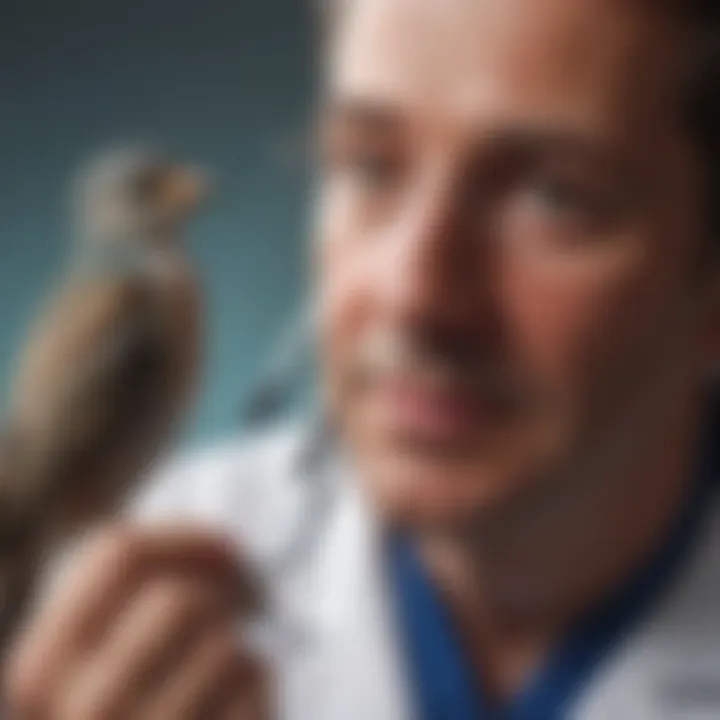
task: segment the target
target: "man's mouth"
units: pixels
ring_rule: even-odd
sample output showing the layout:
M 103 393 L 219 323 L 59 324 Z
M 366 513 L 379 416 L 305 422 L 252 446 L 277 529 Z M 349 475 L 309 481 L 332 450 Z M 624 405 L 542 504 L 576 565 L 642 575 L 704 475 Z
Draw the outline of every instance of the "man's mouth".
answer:
M 369 388 L 372 420 L 381 428 L 392 433 L 437 445 L 463 445 L 477 437 L 478 431 L 499 420 L 503 411 L 507 411 L 507 402 L 499 393 L 479 392 L 476 388 L 460 383 L 444 382 L 420 376 L 402 375 L 380 379 Z

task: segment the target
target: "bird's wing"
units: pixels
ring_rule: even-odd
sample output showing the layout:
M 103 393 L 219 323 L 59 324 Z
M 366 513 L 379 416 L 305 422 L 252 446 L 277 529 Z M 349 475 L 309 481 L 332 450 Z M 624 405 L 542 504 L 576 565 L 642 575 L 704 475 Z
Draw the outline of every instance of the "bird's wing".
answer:
M 173 396 L 180 391 L 168 322 L 151 284 L 141 278 L 106 278 L 79 283 L 61 292 L 33 332 L 19 370 L 13 402 L 13 419 L 18 423 L 32 470 L 29 490 L 33 498 L 55 503 L 60 494 L 64 502 L 98 503 L 119 492 L 152 457 L 168 430 L 174 416 Z

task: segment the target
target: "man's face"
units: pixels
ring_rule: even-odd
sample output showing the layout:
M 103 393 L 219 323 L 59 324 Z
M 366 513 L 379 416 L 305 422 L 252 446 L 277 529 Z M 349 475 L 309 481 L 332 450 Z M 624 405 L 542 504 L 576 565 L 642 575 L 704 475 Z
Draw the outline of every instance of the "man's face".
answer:
M 332 32 L 323 120 L 323 157 L 318 240 L 324 369 L 331 405 L 374 498 L 391 517 L 418 524 L 452 523 L 479 515 L 523 493 L 540 490 L 563 473 L 578 474 L 613 451 L 617 438 L 638 438 L 664 410 L 681 408 L 707 363 L 708 317 L 696 308 L 693 275 L 701 251 L 700 172 L 682 126 L 677 98 L 681 33 L 650 4 L 620 0 L 357 0 L 346 4 Z

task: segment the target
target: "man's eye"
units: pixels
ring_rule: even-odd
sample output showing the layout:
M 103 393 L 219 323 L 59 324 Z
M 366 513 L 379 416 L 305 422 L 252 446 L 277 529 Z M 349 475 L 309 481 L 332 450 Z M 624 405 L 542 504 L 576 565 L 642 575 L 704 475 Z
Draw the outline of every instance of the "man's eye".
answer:
M 393 183 L 397 176 L 397 166 L 392 160 L 386 157 L 372 154 L 358 154 L 348 158 L 344 170 L 357 182 L 367 188 L 375 190 L 387 187 Z
M 573 246 L 603 237 L 622 216 L 624 202 L 610 184 L 567 173 L 537 173 L 530 177 L 520 178 L 512 187 L 501 209 L 501 227 L 506 237 L 525 246 L 529 244 L 538 247 L 560 247 Z
M 537 208 L 545 212 L 561 215 L 575 215 L 582 214 L 586 215 L 594 211 L 595 204 L 590 192 L 576 183 L 554 180 L 542 180 L 536 182 L 528 188 L 527 197 Z

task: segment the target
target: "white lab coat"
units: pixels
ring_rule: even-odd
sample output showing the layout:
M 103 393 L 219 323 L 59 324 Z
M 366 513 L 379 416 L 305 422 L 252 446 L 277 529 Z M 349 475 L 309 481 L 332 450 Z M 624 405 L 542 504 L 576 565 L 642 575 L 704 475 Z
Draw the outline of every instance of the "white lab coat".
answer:
M 386 587 L 381 580 L 373 518 L 341 463 L 333 458 L 324 468 L 336 491 L 302 552 L 286 569 L 269 577 L 274 619 L 278 632 L 274 642 L 282 720 L 403 720 L 415 717 Z M 583 689 L 569 717 L 580 720 L 720 720 L 720 508 L 715 507 L 710 527 L 672 592 L 646 621 L 621 643 Z M 142 519 L 190 517 L 227 532 L 261 567 L 271 567 L 293 542 L 299 522 L 307 511 L 308 478 L 297 478 L 296 466 L 304 434 L 285 431 L 252 440 L 230 442 L 169 464 L 152 482 L 133 508 Z

